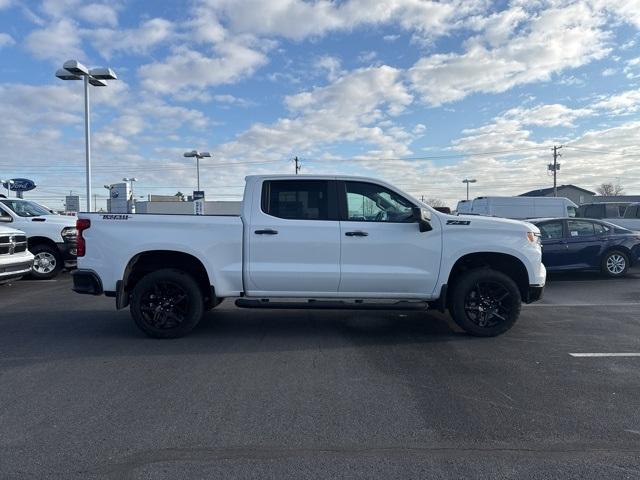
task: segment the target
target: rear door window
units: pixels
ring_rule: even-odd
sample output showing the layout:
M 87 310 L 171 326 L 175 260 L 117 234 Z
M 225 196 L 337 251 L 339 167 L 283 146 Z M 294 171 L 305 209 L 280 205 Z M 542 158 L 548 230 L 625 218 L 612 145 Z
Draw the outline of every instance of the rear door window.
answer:
M 568 236 L 572 238 L 579 237 L 594 236 L 595 232 L 593 223 L 585 221 L 573 220 L 568 220 Z
M 322 180 L 273 180 L 264 182 L 262 197 L 262 208 L 264 212 L 275 217 L 296 220 L 329 220 L 329 182 Z
M 609 228 L 602 224 L 598 223 L 594 223 L 594 228 L 596 235 L 602 235 L 607 234 L 610 230 Z

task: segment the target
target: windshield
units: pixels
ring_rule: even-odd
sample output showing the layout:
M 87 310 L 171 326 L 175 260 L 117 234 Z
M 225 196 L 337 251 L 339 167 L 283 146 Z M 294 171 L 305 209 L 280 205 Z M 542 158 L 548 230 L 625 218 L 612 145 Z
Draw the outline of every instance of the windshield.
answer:
M 33 217 L 47 215 L 52 215 L 52 213 L 44 207 L 34 202 L 29 201 L 19 200 L 2 199 L 0 202 L 2 203 L 16 214 L 21 217 Z

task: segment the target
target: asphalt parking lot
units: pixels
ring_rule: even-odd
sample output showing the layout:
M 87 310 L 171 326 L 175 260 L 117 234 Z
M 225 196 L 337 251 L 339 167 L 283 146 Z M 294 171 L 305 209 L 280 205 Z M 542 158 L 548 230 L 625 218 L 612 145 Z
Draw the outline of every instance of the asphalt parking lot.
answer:
M 212 312 L 190 336 L 179 340 L 151 340 L 137 331 L 127 311 L 115 312 L 112 299 L 72 294 L 68 273 L 51 282 L 22 281 L 0 288 L 0 478 L 114 478 L 387 478 L 640 478 L 640 356 L 574 356 L 570 354 L 640 354 L 640 271 L 626 279 L 608 280 L 595 275 L 576 275 L 552 278 L 542 303 L 524 307 L 520 320 L 510 332 L 498 338 L 478 339 L 461 334 L 442 314 L 411 312 L 241 311 L 226 303 Z

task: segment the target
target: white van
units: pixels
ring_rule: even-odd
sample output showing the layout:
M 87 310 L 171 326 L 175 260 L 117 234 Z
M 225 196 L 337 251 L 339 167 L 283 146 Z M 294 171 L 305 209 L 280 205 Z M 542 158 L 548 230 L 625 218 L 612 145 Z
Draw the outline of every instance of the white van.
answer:
M 468 214 L 472 212 L 472 206 L 473 200 L 460 200 L 457 205 L 456 209 L 456 213 L 459 214 Z
M 561 197 L 517 197 L 479 197 L 473 200 L 470 214 L 493 216 L 515 219 L 522 219 L 556 217 L 576 217 L 577 205 L 567 198 Z

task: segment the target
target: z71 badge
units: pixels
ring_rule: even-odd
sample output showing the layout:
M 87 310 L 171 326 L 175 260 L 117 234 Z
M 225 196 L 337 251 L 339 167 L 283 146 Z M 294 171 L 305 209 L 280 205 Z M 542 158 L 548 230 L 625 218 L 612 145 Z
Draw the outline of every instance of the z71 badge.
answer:
M 446 223 L 446 225 L 466 225 L 464 226 L 470 225 L 471 222 L 467 220 L 447 220 Z

